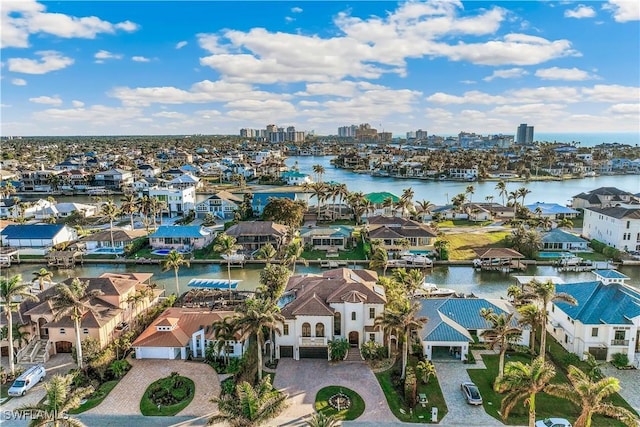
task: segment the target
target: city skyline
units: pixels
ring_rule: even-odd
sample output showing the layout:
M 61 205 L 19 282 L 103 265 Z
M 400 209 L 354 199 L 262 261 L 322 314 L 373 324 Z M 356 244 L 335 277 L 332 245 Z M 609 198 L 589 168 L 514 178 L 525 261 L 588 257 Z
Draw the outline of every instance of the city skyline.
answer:
M 340 126 L 365 123 L 398 136 L 421 128 L 431 134 L 456 134 L 461 131 L 513 135 L 521 122 L 535 125 L 536 132 L 638 132 L 640 120 L 640 5 L 637 1 L 613 0 L 606 2 L 404 2 L 79 2 L 39 3 L 28 1 L 2 3 L 2 135 L 202 134 L 237 134 L 239 128 L 262 128 L 269 122 L 319 134 L 335 134 Z

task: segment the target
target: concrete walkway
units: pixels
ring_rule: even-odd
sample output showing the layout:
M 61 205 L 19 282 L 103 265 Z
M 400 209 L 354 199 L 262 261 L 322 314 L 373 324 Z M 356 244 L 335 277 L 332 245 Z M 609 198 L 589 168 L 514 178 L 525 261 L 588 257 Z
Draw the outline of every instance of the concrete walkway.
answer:
M 383 392 L 375 376 L 367 364 L 363 362 L 344 362 L 331 364 L 323 360 L 306 360 L 280 359 L 277 369 L 274 386 L 282 390 L 289 395 L 289 407 L 278 417 L 268 425 L 289 426 L 300 426 L 305 424 L 305 420 L 315 411 L 314 406 L 316 393 L 322 388 L 333 385 L 346 387 L 357 392 L 365 402 L 365 413 L 357 420 L 374 423 L 392 423 L 398 421 L 389 409 Z
M 174 371 L 194 381 L 195 385 L 195 395 L 191 403 L 177 415 L 184 416 L 203 416 L 214 412 L 217 408 L 209 401 L 220 393 L 220 385 L 216 372 L 206 363 L 175 360 L 139 360 L 131 359 L 132 368 L 110 393 L 101 404 L 87 412 L 88 415 L 108 415 L 116 413 L 120 415 L 141 415 L 139 406 L 142 396 L 149 385 L 157 380 L 168 376 Z

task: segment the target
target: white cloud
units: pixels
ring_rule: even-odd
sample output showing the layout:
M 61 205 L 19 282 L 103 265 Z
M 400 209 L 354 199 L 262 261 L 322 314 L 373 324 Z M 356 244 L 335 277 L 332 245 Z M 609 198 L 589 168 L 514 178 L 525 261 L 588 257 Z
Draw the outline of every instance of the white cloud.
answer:
M 153 117 L 167 118 L 170 119 L 186 119 L 188 116 L 185 114 L 177 112 L 162 111 L 157 113 L 152 114 Z
M 123 55 L 121 54 L 117 54 L 110 52 L 106 50 L 101 50 L 94 54 L 94 58 L 101 61 L 100 63 L 101 63 L 106 59 L 122 59 Z
M 124 122 L 141 117 L 143 112 L 140 109 L 134 108 L 110 107 L 101 105 L 94 105 L 88 108 L 58 109 L 49 109 L 33 113 L 35 119 L 50 122 L 63 122 L 67 121 L 76 122 L 90 122 L 92 126 L 96 125 L 101 126 L 114 126 L 121 127 Z
M 177 43 L 175 47 L 176 49 L 180 49 L 186 46 L 189 43 L 186 41 L 181 41 Z
M 580 4 L 574 9 L 569 9 L 565 10 L 564 16 L 570 18 L 582 19 L 583 18 L 591 18 L 596 16 L 596 11 L 591 7 Z
M 15 78 L 11 80 L 11 82 L 12 84 L 18 86 L 25 86 L 27 85 L 27 81 L 23 79 L 19 78 Z
M 130 59 L 135 62 L 150 62 L 150 59 L 146 57 L 142 56 L 134 56 Z
M 579 69 L 575 67 L 571 68 L 567 68 L 551 67 L 552 68 L 540 69 L 536 70 L 535 76 L 545 80 L 557 80 L 576 81 L 580 81 L 589 80 L 597 77 L 591 75 L 589 72 Z
M 289 16 L 285 16 L 285 21 L 290 22 L 288 23 L 295 21 L 295 18 Z
M 611 11 L 616 22 L 621 22 L 621 23 L 640 20 L 640 2 L 633 0 L 609 0 L 608 4 L 603 5 L 603 9 Z
M 27 74 L 42 74 L 66 68 L 74 63 L 74 59 L 62 55 L 62 53 L 55 51 L 38 51 L 34 53 L 41 58 L 39 59 L 17 58 L 11 58 L 7 60 L 9 70 L 15 72 Z
M 294 13 L 302 13 L 303 11 L 303 9 L 299 7 L 293 7 L 292 9 L 291 7 L 291 12 Z
M 0 47 L 5 48 L 9 47 L 22 48 L 29 47 L 29 35 L 42 33 L 64 38 L 78 38 L 93 39 L 99 34 L 113 34 L 119 30 L 127 32 L 134 32 L 140 27 L 131 21 L 125 21 L 114 24 L 94 16 L 84 17 L 78 17 L 57 13 L 46 13 L 46 6 L 33 0 L 3 1 L 0 22 L 2 27 Z
M 29 98 L 29 101 L 34 103 L 52 105 L 60 105 L 64 102 L 57 96 L 52 97 L 46 96 L 38 96 L 40 97 Z
M 613 105 L 607 109 L 607 111 L 614 114 L 627 115 L 634 115 L 640 118 L 640 103 L 631 104 L 633 103 L 629 103 L 627 104 L 617 104 Z
M 491 81 L 497 78 L 508 79 L 521 77 L 528 74 L 528 72 L 521 68 L 512 68 L 510 69 L 496 70 L 489 76 L 482 79 L 485 81 Z
M 595 85 L 591 88 L 583 88 L 582 91 L 586 98 L 592 101 L 617 103 L 636 102 L 640 97 L 640 87 L 636 87 L 617 85 Z
M 85 105 L 84 102 L 76 100 L 73 100 L 72 102 L 72 106 L 76 108 L 79 108 L 84 106 Z

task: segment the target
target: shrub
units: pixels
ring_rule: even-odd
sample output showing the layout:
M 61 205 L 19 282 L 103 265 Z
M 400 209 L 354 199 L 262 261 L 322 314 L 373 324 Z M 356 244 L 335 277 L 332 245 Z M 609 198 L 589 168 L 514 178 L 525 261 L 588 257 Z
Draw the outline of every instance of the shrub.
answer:
M 386 351 L 385 347 L 373 341 L 368 341 L 361 346 L 361 351 L 362 355 L 365 360 L 375 360 L 382 359 Z
M 343 360 L 346 355 L 350 345 L 348 341 L 344 339 L 334 340 L 329 341 L 329 349 L 330 357 L 332 361 Z
M 620 353 L 616 353 L 612 355 L 612 364 L 618 368 L 629 366 L 629 359 L 627 355 L 628 354 Z
M 475 356 L 473 355 L 472 351 L 469 351 L 467 355 L 467 357 L 464 363 L 469 364 L 475 364 L 476 362 Z
M 233 394 L 235 391 L 235 383 L 232 378 L 226 378 L 221 384 L 221 394 L 224 395 L 229 394 Z
M 133 255 L 134 254 L 143 248 L 147 246 L 149 242 L 148 238 L 144 237 L 143 237 L 136 239 L 130 243 L 125 246 L 124 250 L 124 254 L 127 256 Z
M 571 353 L 567 352 L 569 353 L 564 354 L 561 359 L 562 364 L 564 367 L 568 367 L 570 365 L 577 365 L 580 363 L 580 359 L 578 355 Z

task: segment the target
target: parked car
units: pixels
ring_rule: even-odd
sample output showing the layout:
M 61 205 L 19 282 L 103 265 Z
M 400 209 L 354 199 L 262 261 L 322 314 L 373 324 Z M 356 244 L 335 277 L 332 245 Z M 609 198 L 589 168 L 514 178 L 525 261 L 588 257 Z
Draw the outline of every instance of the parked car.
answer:
M 464 396 L 468 404 L 477 405 L 482 405 L 482 398 L 479 391 L 478 387 L 474 383 L 470 382 L 463 382 L 461 385 L 461 389 Z
M 536 427 L 572 427 L 571 423 L 567 420 L 563 418 L 546 418 L 548 419 L 540 420 L 536 421 L 535 426 Z
M 7 392 L 9 396 L 24 396 L 28 390 L 29 390 L 45 378 L 46 372 L 44 365 L 37 365 L 28 369 L 17 378 Z

